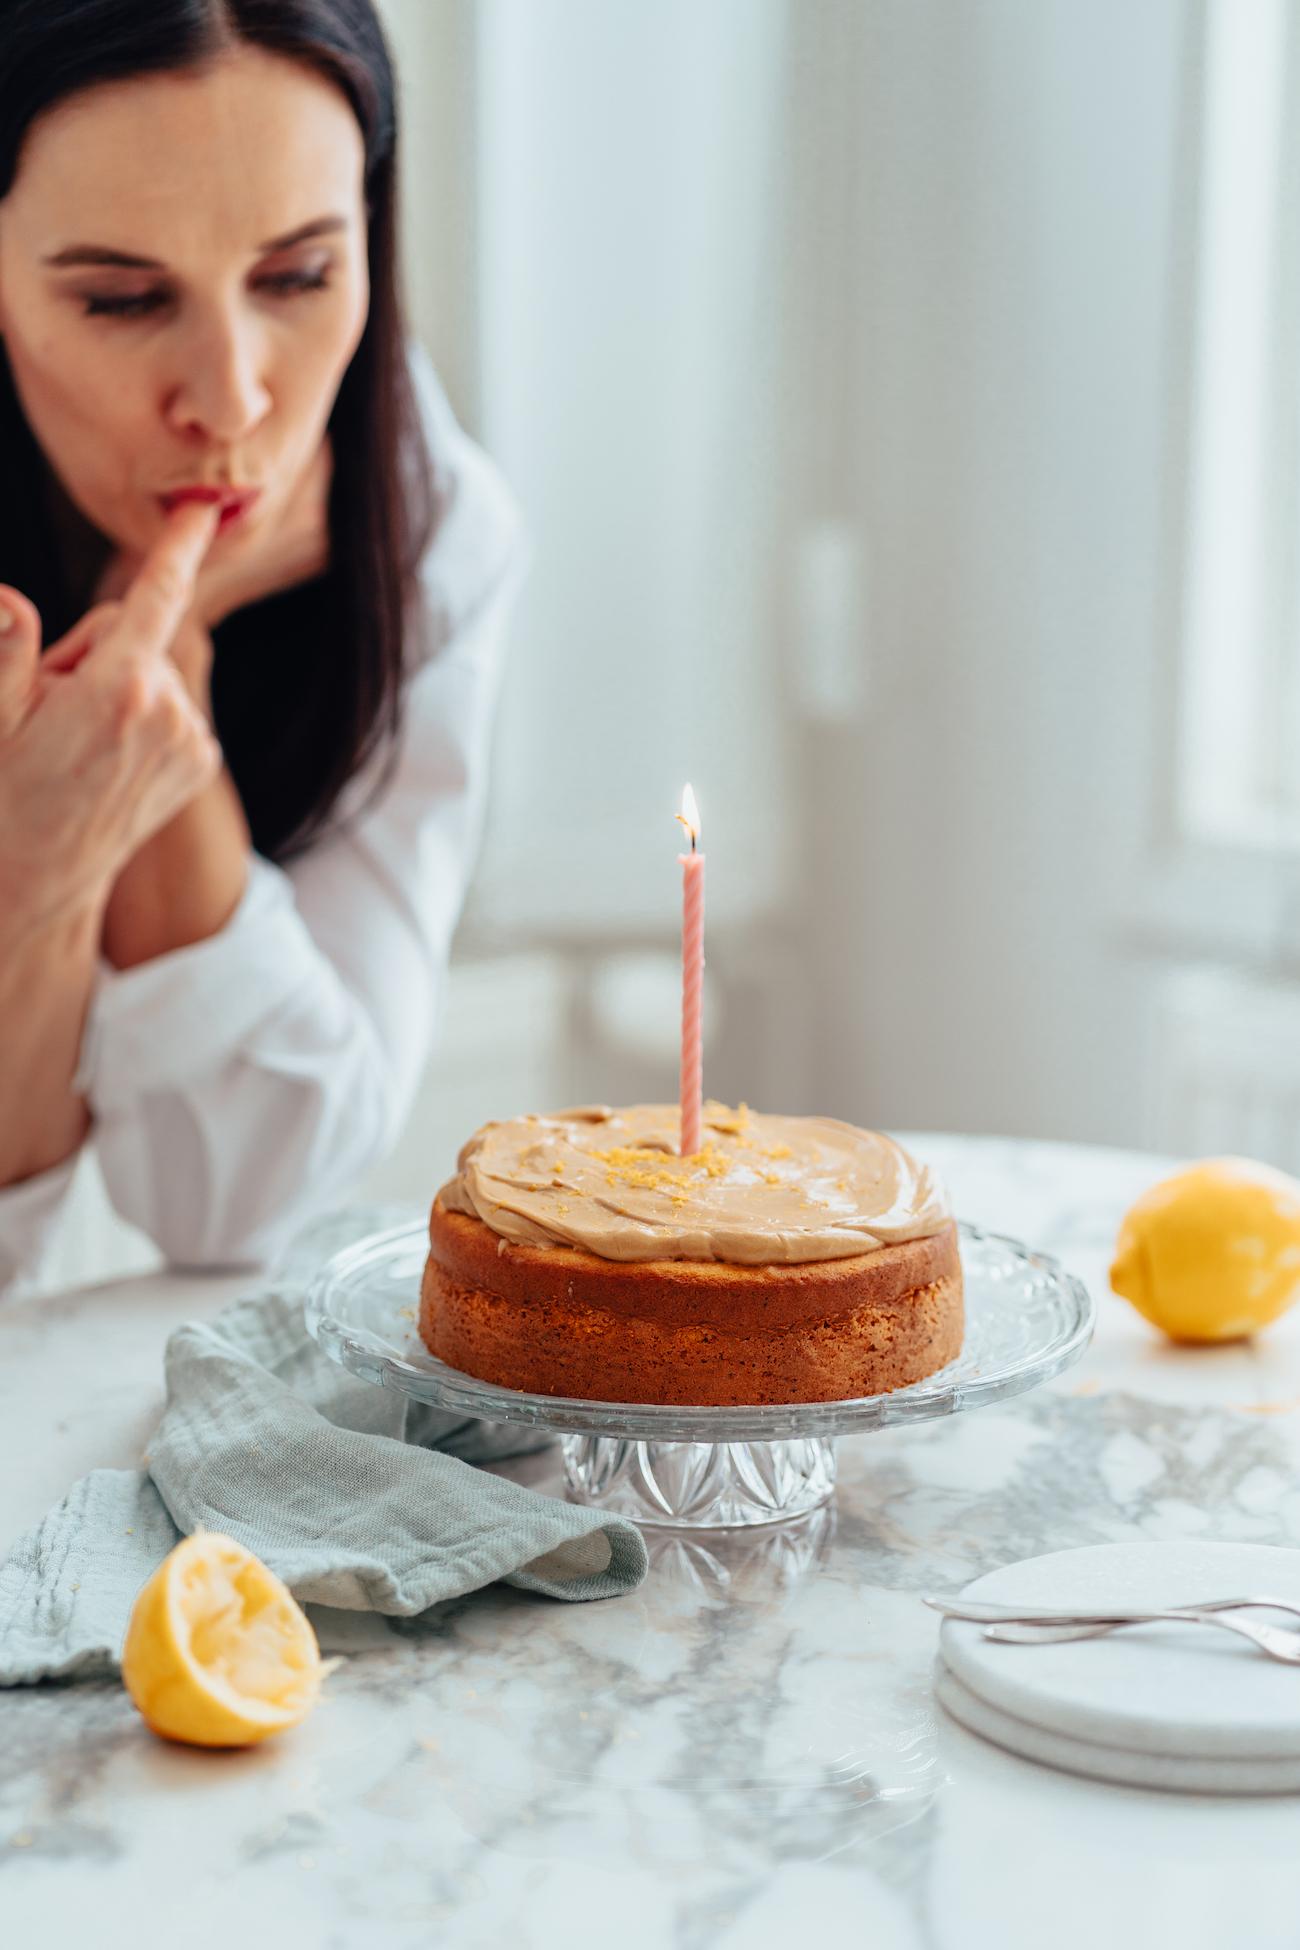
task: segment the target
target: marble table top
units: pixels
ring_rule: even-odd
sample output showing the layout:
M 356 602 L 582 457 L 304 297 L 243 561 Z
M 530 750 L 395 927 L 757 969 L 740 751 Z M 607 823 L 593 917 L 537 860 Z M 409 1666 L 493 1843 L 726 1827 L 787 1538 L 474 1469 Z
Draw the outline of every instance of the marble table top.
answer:
M 619 1950 L 780 1950 L 809 1931 L 886 1950 L 1082 1950 L 1083 1945 L 1294 1946 L 1300 1889 L 1294 1798 L 1229 1801 L 1122 1790 L 1056 1774 L 986 1746 L 942 1718 L 930 1690 L 938 1623 L 919 1595 L 1047 1549 L 1126 1538 L 1222 1538 L 1290 1544 L 1300 1535 L 1300 1309 L 1254 1345 L 1173 1350 L 1107 1291 L 1105 1268 L 1121 1211 L 1168 1164 L 1150 1156 L 1065 1145 L 921 1135 L 908 1139 L 947 1176 L 960 1215 L 1058 1255 L 1094 1288 L 1102 1317 L 1083 1363 L 1019 1401 L 943 1421 L 840 1440 L 839 1495 L 831 1508 L 769 1532 L 654 1536 L 650 1577 L 634 1595 L 600 1604 L 564 1605 L 498 1586 L 404 1623 L 315 1612 L 324 1649 L 346 1655 L 324 1702 L 301 1729 L 250 1753 L 202 1754 L 155 1741 L 114 1682 L 0 1694 L 0 1938 L 17 1946 L 85 1937 L 101 1950 L 182 1942 L 191 1950 L 251 1940 L 323 1950 L 619 1945 Z M 160 1405 L 162 1343 L 175 1323 L 217 1312 L 249 1279 L 155 1275 L 0 1308 L 0 1551 L 91 1466 L 136 1464 Z M 500 1467 L 558 1494 L 559 1459 L 550 1451 Z

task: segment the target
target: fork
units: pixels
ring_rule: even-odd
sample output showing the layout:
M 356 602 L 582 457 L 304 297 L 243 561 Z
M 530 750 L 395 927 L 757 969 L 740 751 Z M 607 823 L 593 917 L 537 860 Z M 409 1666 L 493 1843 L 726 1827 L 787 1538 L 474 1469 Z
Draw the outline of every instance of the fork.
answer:
M 986 1623 L 982 1636 L 995 1642 L 1018 1644 L 1050 1644 L 1102 1636 L 1125 1627 L 1161 1620 L 1214 1626 L 1248 1639 L 1268 1656 L 1284 1664 L 1300 1666 L 1300 1632 L 1255 1622 L 1229 1613 L 1221 1606 L 1214 1608 L 1182 1608 L 1148 1612 L 1090 1622 L 1037 1623 L 1024 1620 Z
M 1239 1597 L 1201 1601 L 1156 1612 L 1141 1612 L 1120 1607 L 1104 1608 L 1053 1608 L 1002 1605 L 937 1596 L 923 1596 L 922 1603 L 946 1616 L 975 1623 L 1047 1626 L 1087 1626 L 1108 1627 L 1151 1617 L 1259 1609 L 1280 1610 L 1300 1619 L 1300 1604 L 1270 1596 Z

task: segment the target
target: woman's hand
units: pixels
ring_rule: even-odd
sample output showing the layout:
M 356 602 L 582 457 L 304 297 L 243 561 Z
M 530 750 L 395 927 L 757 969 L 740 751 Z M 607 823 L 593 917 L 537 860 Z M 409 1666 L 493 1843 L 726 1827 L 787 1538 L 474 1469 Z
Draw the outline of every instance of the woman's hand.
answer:
M 11 621 L 0 633 L 0 953 L 6 944 L 67 915 L 101 905 L 124 863 L 220 772 L 220 750 L 168 652 L 193 602 L 196 579 L 217 524 L 211 509 L 189 505 L 175 513 L 119 603 L 100 604 L 41 658 L 39 615 L 19 592 L 0 586 L 0 608 Z
M 332 448 L 327 434 L 276 522 L 265 529 L 233 530 L 200 568 L 188 622 L 210 634 L 233 612 L 322 575 L 329 562 L 328 503 L 332 472 Z M 118 599 L 139 571 L 140 559 L 120 550 L 111 557 L 97 583 L 97 600 Z
M 114 967 L 132 966 L 215 935 L 233 915 L 245 888 L 252 841 L 238 792 L 226 769 L 148 841 L 118 874 L 104 915 L 101 950 Z M 328 498 L 333 456 L 326 438 L 278 522 L 264 534 L 235 532 L 198 571 L 193 599 L 170 645 L 170 655 L 194 702 L 211 722 L 212 630 L 231 612 L 321 574 L 328 563 Z M 133 568 L 129 556 L 115 555 L 98 587 L 102 597 L 125 587 Z
M 228 769 L 223 766 L 217 777 L 142 845 L 116 876 L 102 922 L 102 953 L 114 967 L 129 967 L 208 938 L 224 927 L 238 906 L 246 884 L 252 841 L 241 799 Z M 210 678 L 213 650 L 211 636 L 191 617 L 185 618 L 171 646 L 171 659 L 197 708 L 211 721 Z

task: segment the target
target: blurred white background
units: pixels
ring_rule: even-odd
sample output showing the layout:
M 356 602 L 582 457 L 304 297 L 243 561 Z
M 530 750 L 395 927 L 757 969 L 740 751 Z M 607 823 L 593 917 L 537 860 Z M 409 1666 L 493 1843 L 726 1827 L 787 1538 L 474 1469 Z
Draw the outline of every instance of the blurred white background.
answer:
M 1300 301 L 1300 10 L 1272 0 L 709 0 L 386 0 L 407 91 L 406 226 L 414 318 L 466 420 L 502 462 L 526 506 L 538 548 L 506 683 L 490 829 L 453 976 L 443 1042 L 409 1142 L 384 1179 L 420 1196 L 482 1117 L 573 1101 L 672 1098 L 675 1089 L 676 803 L 688 776 L 701 796 L 709 864 L 709 1091 L 771 1108 L 828 1111 L 870 1125 L 1021 1133 L 1194 1151 L 1242 1149 L 1300 1167 L 1300 586 L 1297 582 Z
M 700 796 L 709 873 L 707 1091 L 762 1108 L 830 1113 L 882 1128 L 999 1132 L 1300 1161 L 1300 9 L 1275 0 L 559 0 L 382 0 L 404 80 L 406 245 L 412 315 L 462 418 L 503 465 L 527 511 L 537 555 L 512 642 L 487 839 L 449 987 L 442 1042 L 404 1143 L 367 1189 L 425 1202 L 484 1118 L 584 1101 L 672 1100 L 676 1085 L 679 796 L 689 778 Z

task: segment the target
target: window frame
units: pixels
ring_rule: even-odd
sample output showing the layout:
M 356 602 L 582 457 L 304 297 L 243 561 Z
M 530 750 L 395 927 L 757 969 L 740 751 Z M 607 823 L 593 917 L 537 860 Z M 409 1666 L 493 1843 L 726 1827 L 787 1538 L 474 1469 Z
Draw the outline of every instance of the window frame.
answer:
M 1292 812 L 1219 823 L 1188 816 L 1185 775 L 1194 741 L 1191 601 L 1197 522 L 1200 381 L 1203 340 L 1202 281 L 1205 271 L 1210 63 L 1214 8 L 1229 18 L 1233 0 L 1196 0 L 1187 23 L 1175 181 L 1166 355 L 1167 397 L 1162 496 L 1166 512 L 1152 678 L 1145 700 L 1147 772 L 1143 816 L 1118 901 L 1119 931 L 1139 951 L 1278 969 L 1300 965 L 1300 789 Z M 1291 557 L 1287 588 L 1269 587 L 1270 636 L 1255 646 L 1252 684 L 1257 701 L 1281 686 L 1280 655 L 1289 628 L 1292 650 L 1286 687 L 1293 750 L 1300 756 L 1300 360 L 1280 356 L 1290 328 L 1292 346 L 1300 345 L 1300 247 L 1285 254 L 1271 318 L 1268 389 L 1288 415 L 1292 439 L 1273 443 L 1265 492 L 1287 502 L 1295 518 L 1290 542 L 1272 538 L 1272 565 Z M 1279 216 L 1300 203 L 1300 108 L 1300 26 L 1283 0 L 1276 0 L 1284 21 L 1287 68 L 1282 94 L 1276 204 Z

